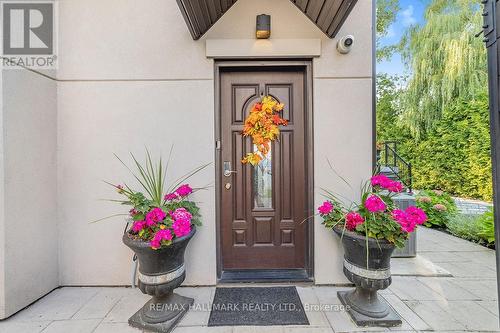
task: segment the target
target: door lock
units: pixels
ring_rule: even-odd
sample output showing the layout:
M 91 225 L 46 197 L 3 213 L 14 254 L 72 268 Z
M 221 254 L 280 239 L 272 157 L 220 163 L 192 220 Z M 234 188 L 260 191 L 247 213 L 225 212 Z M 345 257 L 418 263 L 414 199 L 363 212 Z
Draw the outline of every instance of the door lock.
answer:
M 226 183 L 225 185 L 225 189 L 228 190 L 232 189 L 231 188 L 231 183 Z
M 224 161 L 223 166 L 223 175 L 226 177 L 230 177 L 232 173 L 237 173 L 237 171 L 231 170 L 231 162 L 229 161 Z

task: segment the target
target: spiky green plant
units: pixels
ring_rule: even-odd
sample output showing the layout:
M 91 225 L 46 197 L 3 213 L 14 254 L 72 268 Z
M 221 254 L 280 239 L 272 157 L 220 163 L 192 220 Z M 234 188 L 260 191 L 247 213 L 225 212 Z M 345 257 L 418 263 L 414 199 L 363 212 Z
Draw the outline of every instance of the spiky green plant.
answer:
M 148 149 L 146 149 L 146 155 L 144 164 L 138 161 L 134 154 L 130 153 L 131 158 L 135 167 L 135 171 L 116 154 L 113 155 L 119 160 L 122 165 L 126 167 L 145 192 L 145 194 L 134 190 L 127 184 L 118 185 L 105 181 L 105 183 L 114 187 L 121 194 L 126 196 L 126 200 L 105 199 L 109 201 L 115 202 L 134 207 L 140 214 L 138 216 L 145 215 L 151 208 L 156 207 L 161 208 L 167 211 L 173 208 L 186 207 L 193 215 L 193 222 L 199 225 L 199 220 L 198 207 L 192 202 L 183 200 L 182 204 L 172 203 L 168 204 L 164 196 L 175 189 L 184 182 L 210 165 L 212 163 L 206 163 L 191 170 L 172 182 L 171 186 L 166 189 L 166 179 L 173 149 L 172 147 L 165 165 L 160 157 L 156 163 L 155 163 Z M 116 214 L 93 221 L 96 222 L 113 217 L 122 216 L 127 216 L 130 214 Z M 196 191 L 205 187 L 193 189 Z

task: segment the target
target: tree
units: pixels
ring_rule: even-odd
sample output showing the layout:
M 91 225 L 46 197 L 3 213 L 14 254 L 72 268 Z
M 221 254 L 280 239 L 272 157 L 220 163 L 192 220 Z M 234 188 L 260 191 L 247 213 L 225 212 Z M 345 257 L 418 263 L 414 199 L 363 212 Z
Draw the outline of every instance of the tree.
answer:
M 376 0 L 376 29 L 377 37 L 376 35 L 377 57 L 378 61 L 389 58 L 396 49 L 396 45 L 391 45 L 381 46 L 381 41 L 383 37 L 387 36 L 389 29 L 391 25 L 395 20 L 400 9 L 399 0 Z
M 406 64 L 410 67 L 412 74 L 406 90 L 401 99 L 401 105 L 403 112 L 402 119 L 404 123 L 418 139 L 426 131 L 432 129 L 437 121 L 441 118 L 444 107 L 459 98 L 471 99 L 486 91 L 487 83 L 486 51 L 481 38 L 476 38 L 475 34 L 481 30 L 482 22 L 480 0 L 432 0 L 425 12 L 425 24 L 410 27 L 403 37 L 400 47 L 400 51 Z
M 377 142 L 394 141 L 398 142 L 398 154 L 409 162 L 411 162 L 416 145 L 408 129 L 402 126 L 400 119 L 401 117 L 401 109 L 399 105 L 400 96 L 403 92 L 405 78 L 398 76 L 392 76 L 385 74 L 379 74 L 377 77 L 377 94 L 376 105 L 377 111 L 376 115 L 377 133 Z

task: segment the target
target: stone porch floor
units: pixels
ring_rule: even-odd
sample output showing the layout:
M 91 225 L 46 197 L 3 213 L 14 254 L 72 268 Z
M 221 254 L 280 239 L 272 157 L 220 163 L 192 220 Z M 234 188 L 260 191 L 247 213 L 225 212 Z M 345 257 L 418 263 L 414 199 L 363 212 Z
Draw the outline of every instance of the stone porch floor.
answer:
M 389 289 L 381 292 L 403 318 L 403 326 L 393 329 L 356 327 L 345 312 L 307 311 L 311 326 L 261 327 L 206 327 L 209 311 L 190 311 L 175 330 L 174 333 L 203 332 L 225 333 L 230 332 L 239 333 L 248 332 L 305 333 L 381 331 L 391 332 L 440 331 L 499 331 L 494 251 L 437 231 L 421 228 L 418 237 L 419 256 L 415 259 L 399 259 L 395 264 L 395 270 L 398 275 L 393 277 L 393 283 Z M 64 333 L 103 333 L 140 332 L 127 324 L 127 319 L 150 298 L 137 290 L 121 288 L 90 287 L 86 288 L 65 287 L 56 290 L 10 318 L 0 322 L 0 333 L 40 332 L 49 333 L 59 332 Z M 344 288 L 324 286 L 298 285 L 297 289 L 304 305 L 325 305 L 340 304 L 335 292 Z M 195 298 L 195 302 L 208 305 L 214 296 L 214 287 L 178 288 L 178 293 Z

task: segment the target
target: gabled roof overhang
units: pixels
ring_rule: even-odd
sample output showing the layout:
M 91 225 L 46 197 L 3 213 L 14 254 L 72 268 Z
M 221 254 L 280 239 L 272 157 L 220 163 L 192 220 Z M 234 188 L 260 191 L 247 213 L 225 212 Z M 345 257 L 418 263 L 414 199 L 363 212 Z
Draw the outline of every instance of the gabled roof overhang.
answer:
M 340 29 L 358 0 L 289 0 L 293 3 L 322 31 L 330 38 L 334 38 Z M 194 40 L 198 39 L 210 29 L 229 9 L 237 0 L 177 0 L 178 5 L 187 24 L 190 32 Z

